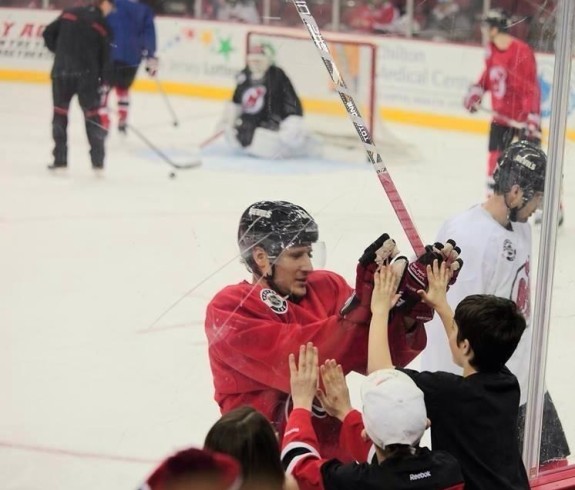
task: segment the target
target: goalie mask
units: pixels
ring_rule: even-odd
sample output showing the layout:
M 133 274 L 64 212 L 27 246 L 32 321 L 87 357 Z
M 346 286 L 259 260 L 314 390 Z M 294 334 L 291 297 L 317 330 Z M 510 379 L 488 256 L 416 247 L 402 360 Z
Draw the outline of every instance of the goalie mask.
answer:
M 241 217 L 238 232 L 238 243 L 242 258 L 250 271 L 254 271 L 255 265 L 252 255 L 252 249 L 257 246 L 262 247 L 273 262 L 288 247 L 311 245 L 317 242 L 319 236 L 317 223 L 306 210 L 299 206 L 285 201 L 261 201 L 253 204 L 246 209 Z
M 523 206 L 516 208 L 510 209 L 510 218 L 512 222 L 516 220 L 517 211 L 533 198 L 537 192 L 544 192 L 545 176 L 547 158 L 544 152 L 536 146 L 526 141 L 520 141 L 509 146 L 503 153 L 498 160 L 498 164 L 493 176 L 495 182 L 494 189 L 495 193 L 503 195 L 510 191 L 514 185 L 518 185 L 523 192 Z
M 262 80 L 271 64 L 271 61 L 263 46 L 258 44 L 250 47 L 247 56 L 247 66 L 251 75 L 251 79 L 257 81 Z

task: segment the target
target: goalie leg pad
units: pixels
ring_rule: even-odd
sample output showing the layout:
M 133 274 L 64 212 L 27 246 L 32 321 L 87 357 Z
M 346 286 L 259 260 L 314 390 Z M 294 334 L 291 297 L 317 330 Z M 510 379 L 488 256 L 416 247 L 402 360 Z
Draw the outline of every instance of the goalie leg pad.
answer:
M 322 143 L 320 139 L 315 137 L 305 128 L 304 124 L 303 117 L 294 115 L 288 117 L 282 121 L 279 131 L 281 140 L 285 146 L 285 150 L 289 157 L 319 157 L 322 153 Z
M 253 138 L 251 144 L 245 149 L 248 154 L 258 158 L 271 159 L 279 159 L 286 158 L 285 146 L 281 139 L 278 131 L 274 131 L 260 127 L 255 129 Z

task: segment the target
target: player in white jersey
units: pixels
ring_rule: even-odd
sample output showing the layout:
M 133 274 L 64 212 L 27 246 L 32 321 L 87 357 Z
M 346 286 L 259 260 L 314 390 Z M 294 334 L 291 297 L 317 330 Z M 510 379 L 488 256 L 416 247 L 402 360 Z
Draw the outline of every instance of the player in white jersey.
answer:
M 500 157 L 494 177 L 495 182 L 494 193 L 482 204 L 476 205 L 444 222 L 437 236 L 437 241 L 443 242 L 448 238 L 455 240 L 468 257 L 455 285 L 448 291 L 448 301 L 453 308 L 465 297 L 472 294 L 491 294 L 513 300 L 525 316 L 528 326 L 516 350 L 507 365 L 518 380 L 521 388 L 520 435 L 522 440 L 528 384 L 530 350 L 532 337 L 530 295 L 530 261 L 532 242 L 530 225 L 527 221 L 542 202 L 547 158 L 543 151 L 529 143 L 523 141 L 512 144 Z M 540 463 L 549 466 L 566 464 L 565 457 L 569 455 L 569 449 L 561 424 L 550 396 L 546 392 L 545 397 Z M 428 344 L 421 357 L 421 369 L 429 371 L 444 371 L 459 373 L 460 369 L 452 360 L 442 323 L 437 317 L 426 325 Z

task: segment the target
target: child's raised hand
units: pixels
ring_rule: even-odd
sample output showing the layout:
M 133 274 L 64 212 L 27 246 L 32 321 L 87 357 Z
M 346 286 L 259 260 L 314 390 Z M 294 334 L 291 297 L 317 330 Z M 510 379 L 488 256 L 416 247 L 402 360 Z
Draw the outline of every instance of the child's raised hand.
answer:
M 423 290 L 419 290 L 418 293 L 424 302 L 435 309 L 439 306 L 447 302 L 446 295 L 447 288 L 452 276 L 452 271 L 443 260 L 440 265 L 437 260 L 434 260 L 432 264 L 427 266 L 427 270 L 428 286 L 427 291 Z
M 348 387 L 343 372 L 342 366 L 337 364 L 335 360 L 326 360 L 324 365 L 320 366 L 320 371 L 324 389 L 318 391 L 318 395 L 323 407 L 329 415 L 337 418 L 342 422 L 352 409 Z
M 374 275 L 374 287 L 371 300 L 371 308 L 372 314 L 379 314 L 388 315 L 390 310 L 397 302 L 400 296 L 397 292 L 397 290 L 399 279 L 391 266 L 383 265 L 378 269 Z
M 297 363 L 293 353 L 289 355 L 290 379 L 291 392 L 294 408 L 304 408 L 311 411 L 312 404 L 317 392 L 318 384 L 318 350 L 310 341 L 305 345 L 301 345 L 299 351 L 299 357 Z

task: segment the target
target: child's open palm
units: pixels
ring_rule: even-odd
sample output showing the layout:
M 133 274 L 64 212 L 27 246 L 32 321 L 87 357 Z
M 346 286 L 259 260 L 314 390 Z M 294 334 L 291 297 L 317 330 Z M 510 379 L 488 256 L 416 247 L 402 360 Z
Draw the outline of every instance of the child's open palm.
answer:
M 372 295 L 371 306 L 372 314 L 381 314 L 388 315 L 390 310 L 397 302 L 400 296 L 397 292 L 398 282 L 398 278 L 391 266 L 382 265 L 374 275 L 374 287 Z
M 447 266 L 445 260 L 439 265 L 438 260 L 434 260 L 432 265 L 427 265 L 427 270 L 428 286 L 427 291 L 423 290 L 419 290 L 418 293 L 424 302 L 435 309 L 441 304 L 447 301 L 446 296 L 447 288 L 452 275 L 451 269 Z

